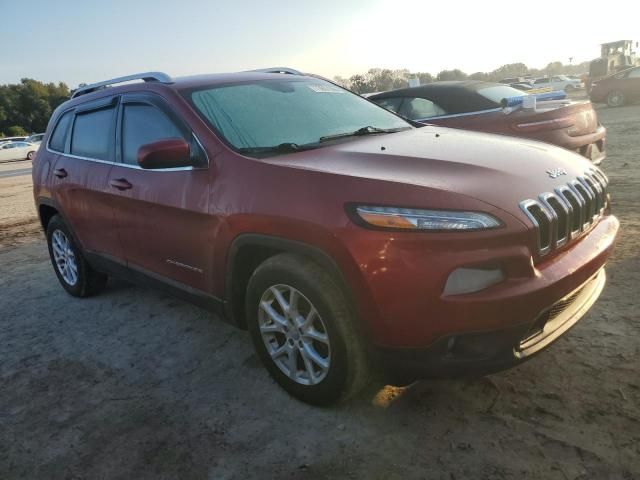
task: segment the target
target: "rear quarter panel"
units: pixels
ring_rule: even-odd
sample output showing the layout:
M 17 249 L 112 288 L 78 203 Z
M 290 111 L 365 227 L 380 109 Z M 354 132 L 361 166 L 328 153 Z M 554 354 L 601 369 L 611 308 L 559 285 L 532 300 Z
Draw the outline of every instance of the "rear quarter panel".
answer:
M 527 138 L 557 145 L 568 149 L 573 150 L 601 139 L 605 134 L 604 129 L 594 139 L 593 135 L 598 128 L 597 115 L 590 102 L 577 102 L 563 107 L 542 111 L 530 111 L 519 109 L 506 115 L 503 110 L 479 112 L 474 114 L 462 115 L 423 120 L 424 122 L 454 128 L 471 130 Z M 534 132 L 528 132 L 518 131 L 514 126 L 518 124 L 539 122 L 556 119 L 570 117 L 574 120 L 572 127 L 552 130 L 545 130 Z

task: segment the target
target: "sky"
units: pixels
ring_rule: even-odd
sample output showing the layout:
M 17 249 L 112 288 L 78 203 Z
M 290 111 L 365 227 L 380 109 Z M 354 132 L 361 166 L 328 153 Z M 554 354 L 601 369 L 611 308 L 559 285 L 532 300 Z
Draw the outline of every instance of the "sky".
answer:
M 299 0 L 295 1 L 247 0 L 108 0 L 99 2 L 94 0 L 30 0 L 27 5 L 21 0 L 0 0 L 0 10 L 4 19 L 20 19 L 25 21 L 4 21 L 0 27 L 0 45 L 4 46 L 0 68 L 0 84 L 18 82 L 23 76 L 49 82 L 65 81 L 70 87 L 143 71 L 163 71 L 173 76 L 235 71 L 274 66 L 286 66 L 330 77 L 362 73 L 371 68 L 407 68 L 413 72 L 424 71 L 434 74 L 444 69 L 460 68 L 468 73 L 492 70 L 506 63 L 521 62 L 537 69 L 552 61 L 579 63 L 599 56 L 599 43 L 624 39 L 640 40 L 640 4 L 631 0 L 610 0 L 590 8 L 588 3 L 539 0 L 532 2 L 496 1 L 362 0 Z

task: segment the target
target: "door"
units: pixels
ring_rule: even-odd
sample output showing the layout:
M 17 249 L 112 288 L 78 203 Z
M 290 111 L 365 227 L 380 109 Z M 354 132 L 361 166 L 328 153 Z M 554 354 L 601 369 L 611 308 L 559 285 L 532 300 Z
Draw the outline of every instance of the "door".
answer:
M 59 206 L 63 216 L 85 251 L 103 254 L 118 258 L 122 255 L 107 187 L 107 181 L 115 156 L 115 123 L 118 97 L 110 97 L 85 104 L 66 112 L 58 118 L 47 149 L 58 158 L 52 160 L 51 184 L 53 197 Z
M 119 235 L 129 267 L 203 291 L 210 291 L 213 248 L 213 239 L 217 222 L 208 214 L 210 174 L 204 151 L 200 147 L 187 124 L 180 119 L 159 96 L 148 94 L 131 94 L 123 96 L 118 116 L 117 137 L 117 152 L 118 162 L 110 172 L 108 183 L 119 228 Z M 182 138 L 190 144 L 190 154 L 193 166 L 185 167 L 147 170 L 140 168 L 137 162 L 138 151 L 142 145 L 172 138 Z
M 559 77 L 555 76 L 553 76 L 550 81 L 550 84 L 554 91 L 559 91 L 564 90 L 567 84 L 567 82 Z

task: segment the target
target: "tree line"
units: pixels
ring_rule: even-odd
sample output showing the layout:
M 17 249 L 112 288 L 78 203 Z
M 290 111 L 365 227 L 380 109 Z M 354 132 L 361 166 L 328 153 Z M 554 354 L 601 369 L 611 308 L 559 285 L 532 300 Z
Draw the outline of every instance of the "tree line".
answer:
M 582 74 L 588 71 L 589 62 L 572 65 L 565 65 L 560 62 L 552 62 L 542 69 L 529 68 L 523 63 L 506 64 L 490 72 L 476 72 L 469 75 L 460 69 L 444 70 L 434 76 L 427 72 L 411 72 L 407 69 L 397 69 L 397 70 L 374 68 L 363 74 L 355 74 L 348 78 L 337 76 L 333 78 L 335 82 L 358 93 L 368 93 L 384 91 L 407 87 L 410 78 L 418 78 L 421 84 L 430 83 L 434 81 L 457 80 L 463 80 L 467 79 L 489 81 L 498 81 L 505 78 L 529 75 L 536 77 L 561 74 Z
M 34 133 L 41 133 L 45 131 L 49 119 L 55 108 L 68 99 L 70 94 L 68 86 L 64 83 L 44 83 L 33 79 L 25 78 L 17 84 L 0 85 L 0 137 L 7 136 L 22 136 Z

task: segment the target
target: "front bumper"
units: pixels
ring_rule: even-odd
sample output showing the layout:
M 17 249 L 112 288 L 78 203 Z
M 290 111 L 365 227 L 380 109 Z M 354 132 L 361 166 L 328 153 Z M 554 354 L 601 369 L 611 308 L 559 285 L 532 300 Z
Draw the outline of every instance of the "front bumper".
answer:
M 377 357 L 391 379 L 400 378 L 404 381 L 410 379 L 461 376 L 481 376 L 516 366 L 545 349 L 557 340 L 580 320 L 598 298 L 604 287 L 606 280 L 604 267 L 585 283 L 543 311 L 534 320 L 511 327 L 492 331 L 466 333 L 442 337 L 427 348 L 390 348 L 378 347 Z
M 619 226 L 618 220 L 613 215 L 604 215 L 588 233 L 542 258 L 532 258 L 530 247 L 524 244 L 530 240 L 529 230 L 517 231 L 516 225 L 501 230 L 471 233 L 462 235 L 446 234 L 400 234 L 370 231 L 351 250 L 356 257 L 368 295 L 360 310 L 370 330 L 371 343 L 382 347 L 423 349 L 445 338 L 471 333 L 505 331 L 533 324 L 541 313 L 584 284 L 603 268 L 612 251 Z M 459 268 L 476 266 L 490 268 L 500 265 L 505 275 L 505 281 L 474 293 L 445 295 L 444 288 L 450 273 Z

